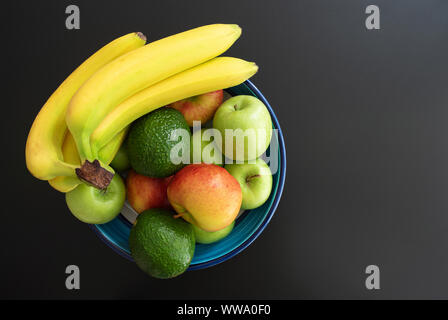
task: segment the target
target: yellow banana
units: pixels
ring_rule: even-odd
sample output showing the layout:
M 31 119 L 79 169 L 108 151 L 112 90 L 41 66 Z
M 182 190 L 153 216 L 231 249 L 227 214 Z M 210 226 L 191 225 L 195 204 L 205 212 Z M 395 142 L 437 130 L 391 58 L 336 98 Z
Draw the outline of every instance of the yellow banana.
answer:
M 80 159 L 76 148 L 76 144 L 72 136 L 67 129 L 66 135 L 64 141 L 62 145 L 63 161 L 76 166 L 80 166 Z M 59 176 L 48 181 L 51 186 L 55 189 L 61 192 L 68 192 L 72 190 L 82 182 L 77 178 L 77 177 L 74 171 L 72 176 Z
M 114 158 L 125 138 L 129 127 L 127 127 L 120 132 L 107 144 L 100 150 L 99 155 L 102 163 L 108 165 Z M 77 150 L 75 140 L 68 130 L 62 146 L 63 157 L 65 162 L 78 166 L 82 164 Z M 59 176 L 53 179 L 49 180 L 49 184 L 55 189 L 65 193 L 70 191 L 77 187 L 82 182 L 80 181 L 73 170 L 73 175 L 69 176 Z
M 34 121 L 29 133 L 26 145 L 26 164 L 28 169 L 32 175 L 39 179 L 48 180 L 60 176 L 73 176 L 76 165 L 64 161 L 61 148 L 67 129 L 65 119 L 67 107 L 71 98 L 84 82 L 105 65 L 120 56 L 135 49 L 143 46 L 147 39 L 140 33 L 132 33 L 121 37 L 111 42 L 102 48 L 84 62 L 64 81 L 50 97 L 42 108 Z
M 76 93 L 70 102 L 66 116 L 66 122 L 76 142 L 82 162 L 86 164 L 98 158 L 98 149 L 92 149 L 90 142 L 90 135 L 111 110 L 127 98 L 148 87 L 173 75 L 216 57 L 228 49 L 237 39 L 241 33 L 241 29 L 236 25 L 216 24 L 201 27 L 177 34 L 154 42 L 148 45 L 133 51 L 113 61 L 92 76 Z
M 100 162 L 106 164 L 104 165 L 109 165 L 112 161 L 123 143 L 126 137 L 128 130 L 129 126 L 125 128 L 114 137 L 110 142 L 103 146 L 99 152 L 99 158 Z
M 115 135 L 126 127 L 132 122 L 138 118 L 158 108 L 186 98 L 217 90 L 235 86 L 245 81 L 257 72 L 258 68 L 254 63 L 248 62 L 240 59 L 228 57 L 218 57 L 183 72 L 177 74 L 142 91 L 129 98 L 112 110 L 103 120 L 93 133 L 90 140 L 94 148 L 100 148 L 109 142 Z

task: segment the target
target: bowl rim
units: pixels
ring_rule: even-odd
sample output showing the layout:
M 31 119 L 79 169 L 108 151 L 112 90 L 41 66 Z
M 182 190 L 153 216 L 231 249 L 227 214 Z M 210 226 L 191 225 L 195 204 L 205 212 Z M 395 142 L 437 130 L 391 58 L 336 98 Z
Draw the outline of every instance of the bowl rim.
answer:
M 272 108 L 267 100 L 260 91 L 250 80 L 246 80 L 244 83 L 253 93 L 258 98 L 265 104 L 268 109 L 277 130 L 281 157 L 280 174 L 277 191 L 273 202 L 268 213 L 260 225 L 250 237 L 245 241 L 229 252 L 221 256 L 205 262 L 190 265 L 187 270 L 199 270 L 217 265 L 235 256 L 247 248 L 264 230 L 272 218 L 278 206 L 282 195 L 285 182 L 286 170 L 286 152 L 283 134 L 277 118 Z M 109 237 L 101 232 L 95 224 L 88 225 L 102 241 L 115 252 L 128 260 L 133 262 L 132 258 L 112 241 Z M 125 223 L 132 225 L 125 218 L 120 215 L 117 217 Z

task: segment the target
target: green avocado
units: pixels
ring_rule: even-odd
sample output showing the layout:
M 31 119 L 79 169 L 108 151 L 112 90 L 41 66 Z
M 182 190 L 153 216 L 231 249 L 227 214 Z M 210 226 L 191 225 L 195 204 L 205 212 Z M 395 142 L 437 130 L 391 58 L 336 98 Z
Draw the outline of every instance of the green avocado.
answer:
M 129 239 L 129 243 L 131 254 L 140 269 L 152 276 L 156 278 L 164 279 L 176 277 L 184 272 L 189 266 L 194 255 L 195 243 L 195 237 L 193 227 L 188 223 L 182 219 L 173 217 L 174 212 L 164 209 L 151 209 L 143 212 L 138 216 L 136 223 L 131 230 Z
M 172 108 L 165 107 L 154 111 L 140 118 L 133 123 L 128 136 L 127 143 L 128 156 L 131 166 L 137 173 L 151 177 L 160 178 L 171 176 L 186 165 L 183 160 L 176 164 L 172 161 L 170 157 L 172 149 L 176 146 L 176 150 L 183 150 L 178 155 L 182 158 L 184 151 L 189 162 L 189 146 L 191 134 L 190 129 L 182 113 Z M 177 140 L 171 141 L 171 136 L 177 129 L 182 129 L 183 134 Z

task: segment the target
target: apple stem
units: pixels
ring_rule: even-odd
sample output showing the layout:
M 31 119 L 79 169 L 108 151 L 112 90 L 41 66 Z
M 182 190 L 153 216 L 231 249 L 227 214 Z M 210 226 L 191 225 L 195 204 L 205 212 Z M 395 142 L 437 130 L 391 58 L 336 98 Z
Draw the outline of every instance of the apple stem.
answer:
M 183 216 L 183 213 L 179 213 L 181 214 L 177 214 L 173 216 L 175 219 L 179 218 Z
M 248 183 L 253 179 L 261 176 L 258 174 L 256 175 L 254 175 L 246 178 L 246 183 Z

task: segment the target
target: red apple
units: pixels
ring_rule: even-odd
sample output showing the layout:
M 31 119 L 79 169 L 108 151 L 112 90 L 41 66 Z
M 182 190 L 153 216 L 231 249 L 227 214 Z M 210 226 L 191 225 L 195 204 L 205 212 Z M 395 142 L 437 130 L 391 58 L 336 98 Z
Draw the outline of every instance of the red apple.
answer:
M 242 192 L 238 181 L 223 168 L 217 165 L 201 163 L 188 165 L 175 174 L 169 185 L 167 190 L 169 202 L 178 214 L 187 221 L 195 225 L 203 230 L 211 232 L 220 230 L 226 227 L 232 223 L 238 215 L 242 201 Z
M 183 114 L 189 126 L 192 127 L 194 120 L 199 121 L 203 124 L 210 120 L 213 116 L 218 107 L 222 104 L 223 100 L 223 90 L 218 90 L 178 101 L 169 105 Z
M 132 170 L 130 170 L 126 179 L 126 192 L 128 201 L 134 210 L 138 213 L 140 213 L 148 209 L 155 208 L 171 208 L 167 198 L 167 187 L 172 177 L 162 178 L 153 178 L 141 175 Z

